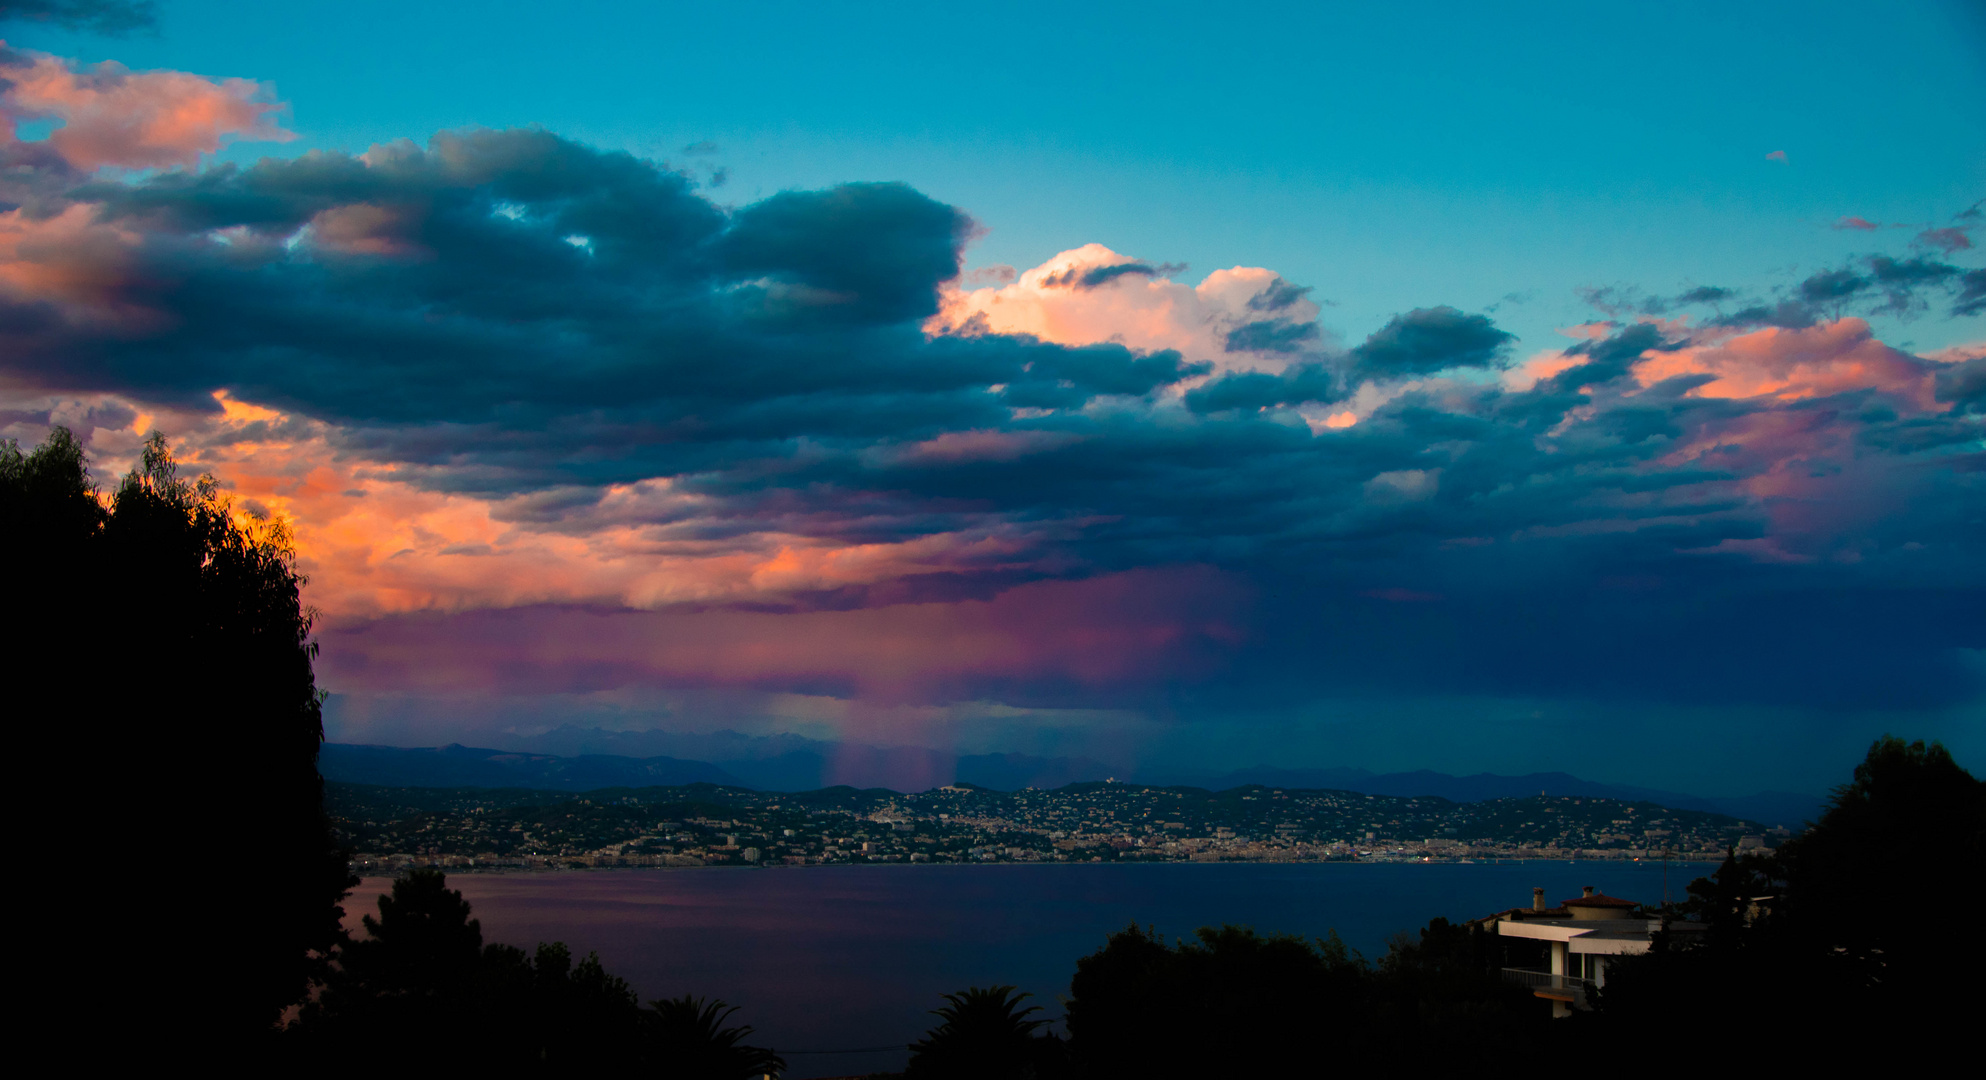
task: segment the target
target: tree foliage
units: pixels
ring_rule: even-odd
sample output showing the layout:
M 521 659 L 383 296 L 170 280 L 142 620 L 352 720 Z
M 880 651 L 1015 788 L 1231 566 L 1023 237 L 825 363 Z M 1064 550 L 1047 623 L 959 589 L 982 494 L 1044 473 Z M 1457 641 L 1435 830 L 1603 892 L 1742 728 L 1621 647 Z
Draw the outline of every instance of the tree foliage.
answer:
M 1957 1039 L 1985 952 L 1978 936 L 1946 918 L 1974 905 L 1986 818 L 1986 786 L 1957 765 L 1944 746 L 1884 737 L 1875 742 L 1849 783 L 1836 789 L 1821 819 L 1773 856 L 1729 854 L 1714 875 L 1692 882 L 1686 912 L 1707 926 L 1690 944 L 1671 934 L 1649 954 L 1618 962 L 1588 1026 L 1599 1040 L 1626 1032 L 1684 1024 L 1724 1036 L 1732 1059 L 1776 1060 L 1764 1031 L 1803 1029 L 1860 1032 L 1867 1039 L 1884 1030 L 1913 1032 L 1898 1048 L 1924 1050 Z
M 770 1050 L 745 1045 L 743 1041 L 754 1032 L 750 1026 L 726 1027 L 726 1020 L 739 1009 L 717 1000 L 688 996 L 650 1002 L 653 1052 L 672 1074 L 688 1080 L 745 1080 L 785 1070 L 785 1061 Z
M 1243 927 L 1201 928 L 1194 939 L 1170 945 L 1156 931 L 1132 926 L 1110 937 L 1102 949 L 1078 961 L 1064 1018 L 1078 1074 L 1087 1077 L 1141 1077 L 1163 1075 L 1215 1077 L 1257 1076 L 1289 1071 L 1300 1047 L 1327 1044 L 1354 1031 L 1365 1013 L 1362 993 L 1370 973 L 1334 936 L 1315 942 L 1294 936 L 1262 935 Z
M 284 1010 L 302 1000 L 340 936 L 340 900 L 351 881 L 325 815 L 316 761 L 323 729 L 312 667 L 315 650 L 289 535 L 282 525 L 241 514 L 210 477 L 184 480 L 163 435 L 150 436 L 138 464 L 105 499 L 94 483 L 84 451 L 72 433 L 60 427 L 26 455 L 12 441 L 0 447 L 0 548 L 13 592 L 6 647 L 11 667 L 30 676 L 20 736 L 46 760 L 88 760 L 107 794 L 63 817 L 54 840 L 65 853 L 163 869 L 192 857 L 236 863 L 249 894 L 201 927 L 202 960 L 181 974 L 186 981 L 141 1020 L 158 1042 L 250 1047 L 273 1030 Z M 127 924 L 132 896 L 106 894 L 77 897 L 55 914 L 58 941 L 77 944 L 88 961 L 121 970 L 128 962 L 130 943 L 102 929 Z
M 534 952 L 486 941 L 469 904 L 438 870 L 417 868 L 377 899 L 377 914 L 362 918 L 363 931 L 338 949 L 322 995 L 305 1009 L 291 1036 L 299 1059 L 351 1070 L 382 1057 L 414 1065 L 553 1075 L 630 1068 L 686 1080 L 742 1080 L 785 1068 L 777 1054 L 744 1044 L 752 1028 L 724 1026 L 735 1008 L 695 997 L 658 1001 L 643 1009 L 627 982 L 607 972 L 594 954 L 576 960 L 563 943 L 540 943 Z
M 947 1005 L 933 1011 L 943 1021 L 913 1046 L 906 1077 L 910 1080 L 1030 1080 L 1061 1075 L 1066 1067 L 1063 1041 L 1040 1031 L 1050 1021 L 1034 1017 L 1040 1006 L 1022 1006 L 1031 995 L 1018 992 L 1014 986 L 972 987 L 958 993 L 944 995 Z

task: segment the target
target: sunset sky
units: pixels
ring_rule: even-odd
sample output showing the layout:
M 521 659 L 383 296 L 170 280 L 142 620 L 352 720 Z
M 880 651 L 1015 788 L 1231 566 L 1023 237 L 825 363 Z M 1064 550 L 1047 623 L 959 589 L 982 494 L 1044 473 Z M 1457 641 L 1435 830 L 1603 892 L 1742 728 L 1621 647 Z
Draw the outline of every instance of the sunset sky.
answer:
M 1986 22 L 1978 4 L 1680 4 L 1597 12 L 1588 5 L 1071 5 L 1064 9 L 808 4 L 166 2 L 152 24 L 0 22 L 0 433 L 29 445 L 67 424 L 111 482 L 154 428 L 251 511 L 290 522 L 318 612 L 329 736 L 347 742 L 507 745 L 552 728 L 783 733 L 960 751 L 1082 755 L 1131 769 L 1323 766 L 1513 772 L 1544 770 L 1706 793 L 1824 789 L 1881 732 L 1941 738 L 1975 771 L 1986 761 Z

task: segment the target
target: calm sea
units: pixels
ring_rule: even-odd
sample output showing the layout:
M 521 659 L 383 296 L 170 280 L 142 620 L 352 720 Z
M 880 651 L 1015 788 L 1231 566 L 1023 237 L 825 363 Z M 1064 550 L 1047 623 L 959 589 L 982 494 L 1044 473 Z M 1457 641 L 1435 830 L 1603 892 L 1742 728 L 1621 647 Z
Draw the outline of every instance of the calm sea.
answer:
M 1055 1017 L 1077 958 L 1100 947 L 1108 934 L 1135 921 L 1175 937 L 1223 921 L 1313 937 L 1334 928 L 1349 945 L 1376 959 L 1388 937 L 1442 915 L 1455 921 L 1529 903 L 1536 885 L 1555 903 L 1592 884 L 1605 893 L 1653 903 L 1663 899 L 1661 864 L 1537 861 L 1469 864 L 1241 864 L 906 866 L 585 871 L 455 875 L 449 881 L 471 901 L 487 939 L 529 948 L 541 941 L 565 941 L 578 955 L 597 950 L 608 970 L 629 980 L 645 1000 L 688 993 L 714 996 L 744 1007 L 733 1019 L 756 1027 L 755 1043 L 786 1052 L 796 1078 L 901 1068 L 903 1050 L 850 1054 L 793 1053 L 908 1044 L 930 1027 L 942 993 L 974 985 L 1012 984 L 1030 992 Z M 390 880 L 366 879 L 346 905 L 354 924 Z M 1710 866 L 1671 864 L 1667 884 L 1674 897 Z

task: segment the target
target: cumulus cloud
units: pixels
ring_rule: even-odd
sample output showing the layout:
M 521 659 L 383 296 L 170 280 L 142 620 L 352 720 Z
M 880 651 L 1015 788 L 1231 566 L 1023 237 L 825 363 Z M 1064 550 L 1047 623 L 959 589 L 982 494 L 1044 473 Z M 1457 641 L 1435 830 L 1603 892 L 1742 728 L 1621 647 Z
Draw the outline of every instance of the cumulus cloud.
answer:
M 196 165 L 201 155 L 215 153 L 232 138 L 281 142 L 295 137 L 275 120 L 282 109 L 262 84 L 246 79 L 212 80 L 178 71 L 132 72 L 113 61 L 81 69 L 66 60 L 40 53 L 11 49 L 0 42 L 0 155 L 14 161 L 32 152 L 18 140 L 17 129 L 23 121 L 53 119 L 63 124 L 46 138 L 46 148 L 75 170 L 86 172 L 106 166 L 141 169 Z
M 1864 257 L 1753 304 L 1721 285 L 1669 297 L 1673 318 L 1618 313 L 1514 364 L 1511 335 L 1487 317 L 1436 303 L 1401 313 L 1348 349 L 1325 328 L 1309 291 L 1266 268 L 1228 268 L 1189 286 L 1170 268 L 1089 244 L 1003 281 L 960 278 L 972 218 L 901 184 L 851 184 L 724 208 L 667 166 L 530 130 L 442 132 L 429 141 L 144 174 L 86 174 L 91 158 L 15 142 L 7 181 L 28 195 L 0 223 L 0 432 L 27 442 L 67 422 L 112 471 L 158 426 L 255 508 L 292 519 L 342 687 L 514 676 L 537 689 L 704 682 L 938 701 L 970 696 L 1084 707 L 1192 679 L 1228 702 L 1403 676 L 1440 686 L 1770 700 L 1864 701 L 1884 688 L 1842 682 L 1850 668 L 1904 672 L 1926 702 L 1974 693 L 1952 649 L 1976 646 L 1981 579 L 1978 356 L 1917 356 L 1879 341 L 1859 310 L 1979 295 L 1978 271 L 1926 255 Z M 1690 636 L 1710 611 L 1758 640 L 1716 650 Z M 1689 310 L 1749 307 L 1695 322 Z M 1659 582 L 1617 593 L 1596 582 Z
M 1173 279 L 1180 267 L 1149 264 L 1093 243 L 1058 254 L 1009 283 L 949 291 L 931 328 L 938 332 L 979 332 L 1031 336 L 1043 341 L 1071 345 L 1114 343 L 1145 351 L 1174 350 L 1189 361 L 1210 363 L 1218 371 L 1278 371 L 1303 355 L 1330 348 L 1331 341 L 1317 321 L 1321 309 L 1304 289 L 1263 268 L 1237 267 L 1210 273 L 1195 287 Z

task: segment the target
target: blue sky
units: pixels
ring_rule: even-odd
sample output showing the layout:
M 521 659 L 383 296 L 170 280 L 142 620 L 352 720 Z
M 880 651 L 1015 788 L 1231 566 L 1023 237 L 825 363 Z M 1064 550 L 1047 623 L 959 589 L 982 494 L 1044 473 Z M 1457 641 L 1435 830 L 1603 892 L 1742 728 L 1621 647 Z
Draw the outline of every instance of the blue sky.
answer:
M 335 738 L 500 745 L 570 722 L 615 729 L 788 731 L 881 743 L 1084 755 L 1129 768 L 1287 764 L 1573 773 L 1676 790 L 1822 789 L 1882 731 L 1939 737 L 1976 764 L 1986 736 L 1986 16 L 1977 5 L 1523 5 L 1093 5 L 1049 14 L 909 5 L 166 3 L 154 29 L 122 37 L 6 22 L 0 151 L 0 434 L 32 444 L 58 422 L 77 430 L 106 476 L 156 427 L 253 510 L 290 520 L 318 609 Z

